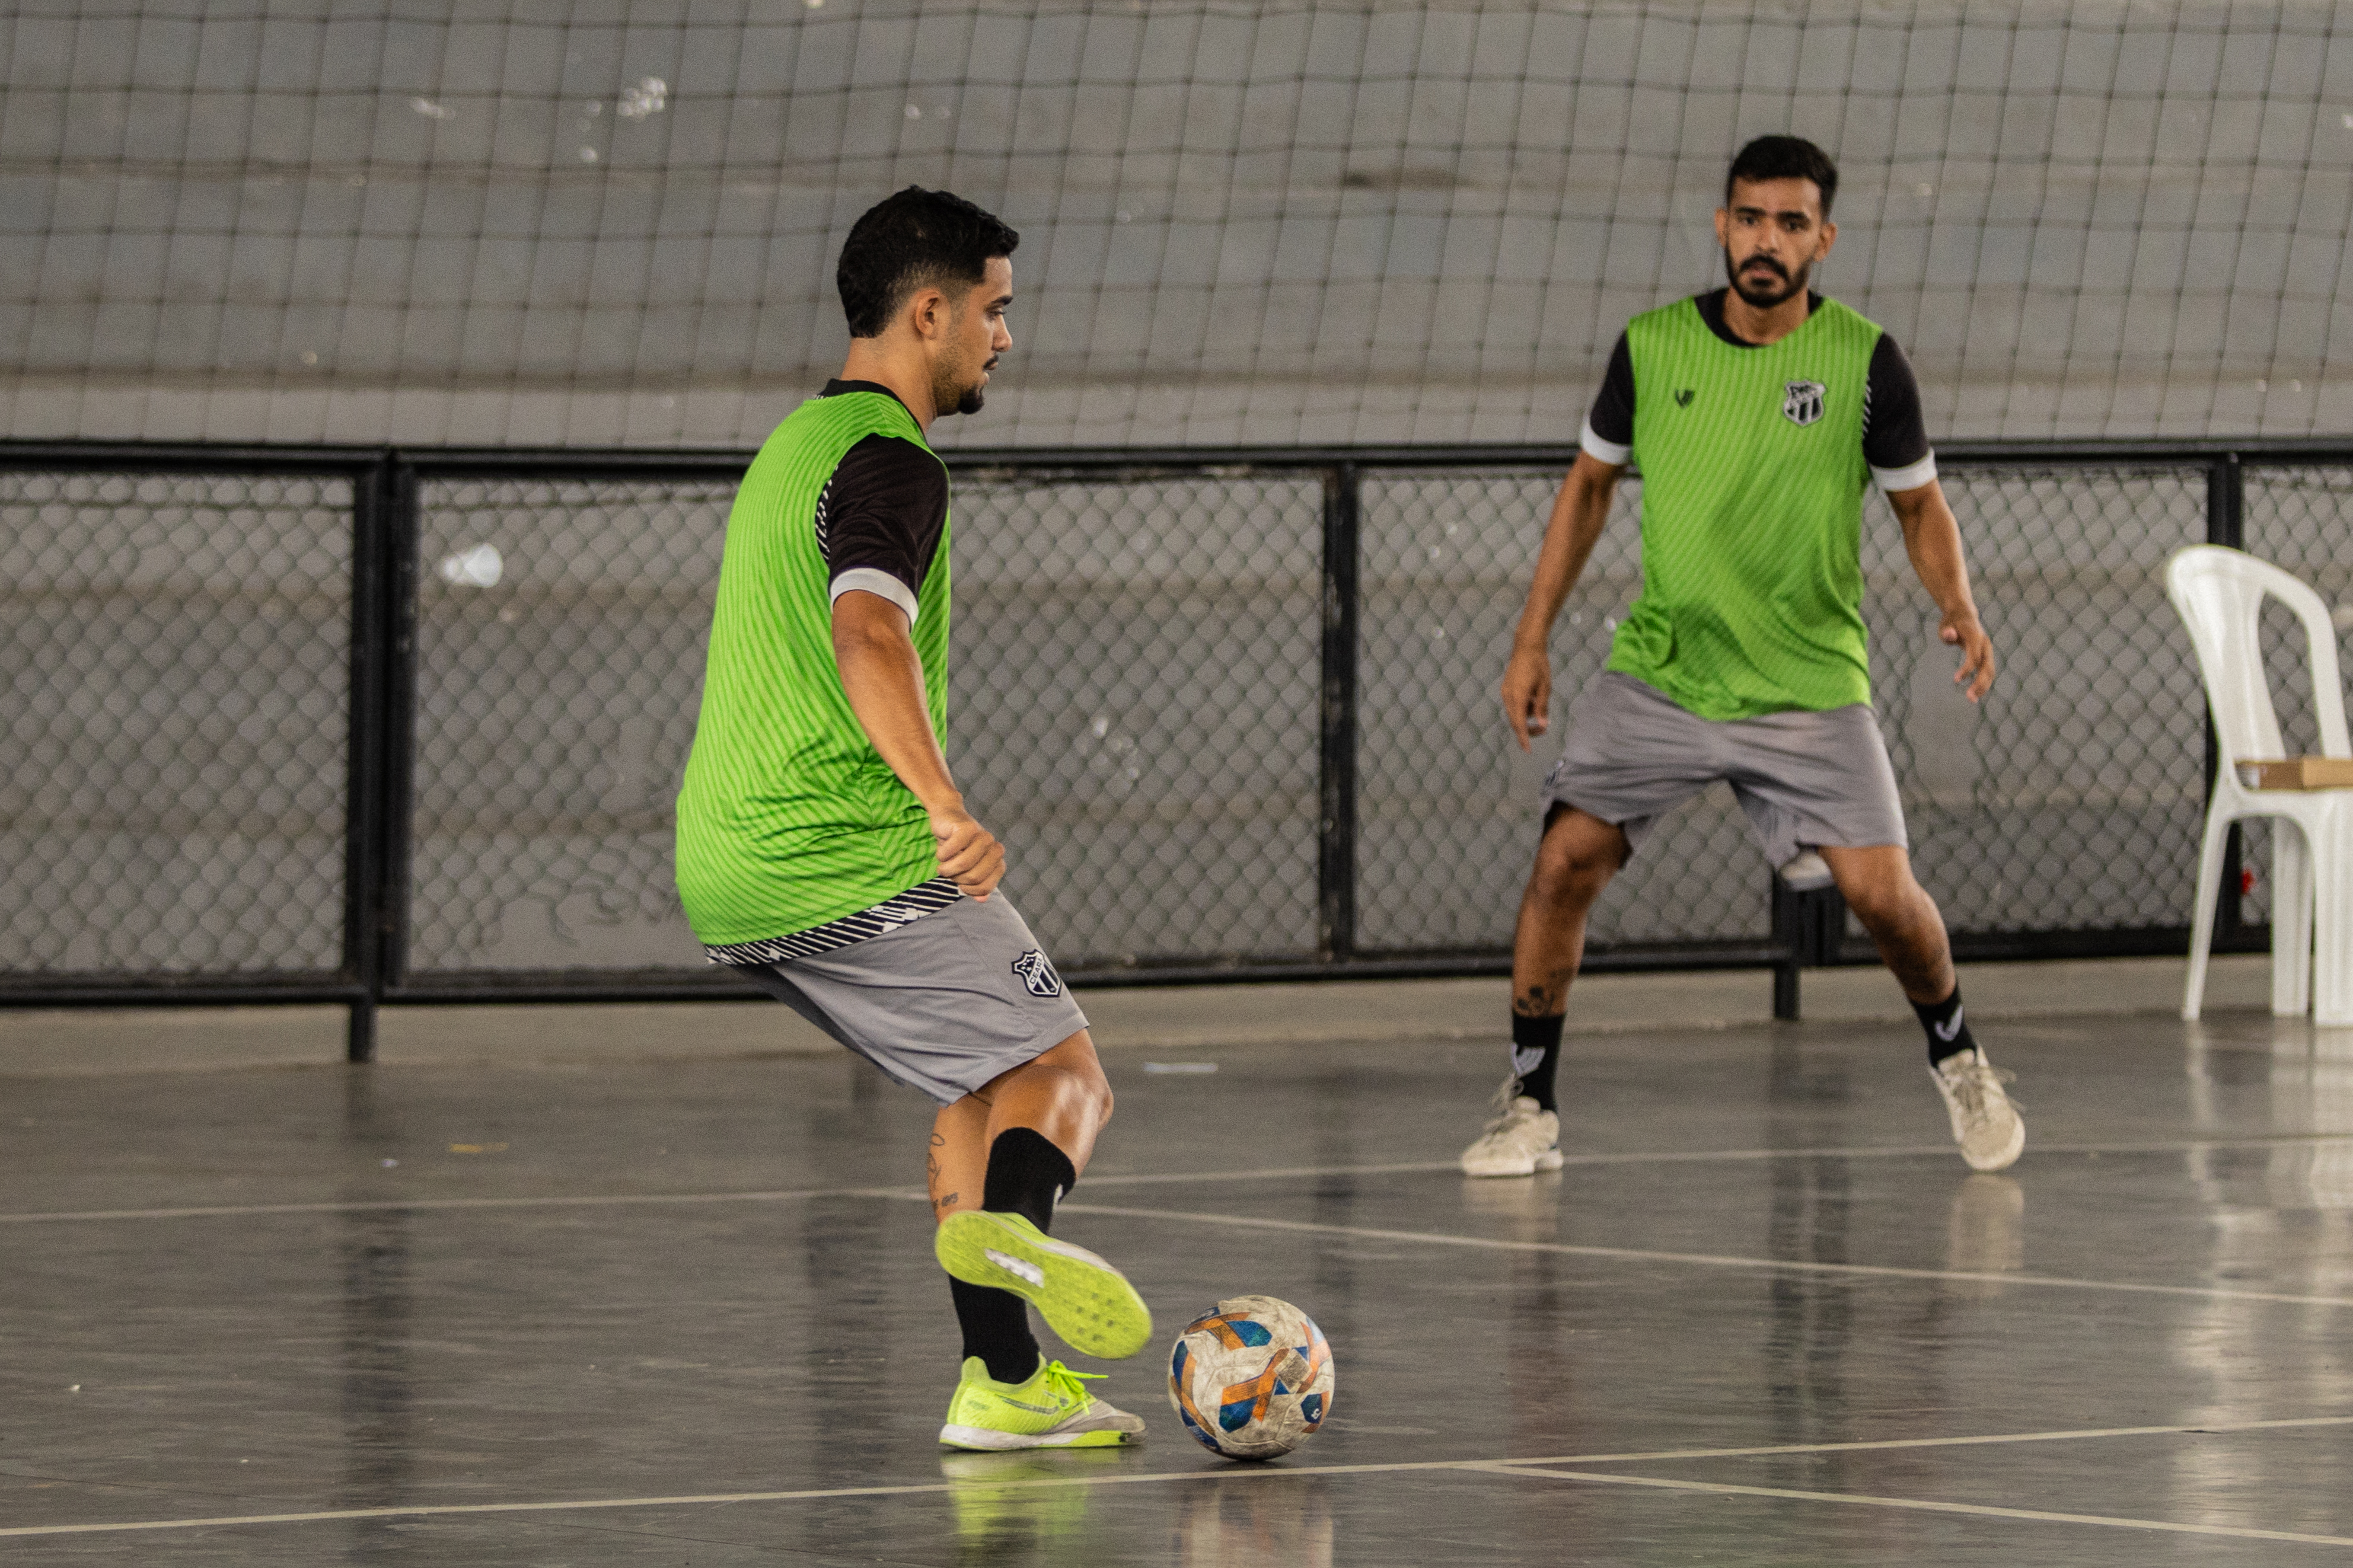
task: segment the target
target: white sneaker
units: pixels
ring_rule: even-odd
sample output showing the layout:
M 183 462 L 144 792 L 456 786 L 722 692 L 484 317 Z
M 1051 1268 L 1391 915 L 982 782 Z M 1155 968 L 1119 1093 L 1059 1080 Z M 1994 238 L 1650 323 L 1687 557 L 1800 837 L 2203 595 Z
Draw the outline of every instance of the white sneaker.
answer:
M 1525 1176 L 1562 1168 L 1563 1157 L 1558 1145 L 1558 1118 L 1556 1112 L 1541 1109 L 1533 1097 L 1511 1095 L 1517 1079 L 1507 1079 L 1495 1099 L 1502 1111 L 1488 1122 L 1481 1137 L 1461 1153 L 1461 1165 L 1465 1174 L 1473 1177 Z
M 2025 1138 L 2022 1120 L 2002 1087 L 2016 1075 L 1992 1067 L 1980 1047 L 1957 1053 L 1929 1069 L 1948 1110 L 1952 1132 L 1967 1163 L 1977 1172 L 2000 1171 L 2014 1163 L 2021 1152 Z

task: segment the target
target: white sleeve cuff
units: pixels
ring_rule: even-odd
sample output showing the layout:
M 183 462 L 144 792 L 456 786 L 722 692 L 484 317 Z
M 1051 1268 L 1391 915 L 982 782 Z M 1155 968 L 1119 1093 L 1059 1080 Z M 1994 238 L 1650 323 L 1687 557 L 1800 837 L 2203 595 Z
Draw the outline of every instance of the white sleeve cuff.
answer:
M 912 626 L 918 617 L 918 602 L 915 595 L 902 583 L 887 572 L 873 567 L 857 567 L 843 572 L 833 578 L 829 585 L 828 604 L 853 589 L 880 596 L 900 608 Z
M 1609 442 L 1598 436 L 1591 426 L 1588 418 L 1582 426 L 1579 440 L 1580 448 L 1599 461 L 1615 467 L 1625 467 L 1630 459 L 1631 445 Z
M 1874 482 L 1883 492 L 1894 493 L 1917 489 L 1936 479 L 1938 476 L 1933 450 L 1918 461 L 1900 468 L 1888 469 L 1873 467 L 1871 470 Z

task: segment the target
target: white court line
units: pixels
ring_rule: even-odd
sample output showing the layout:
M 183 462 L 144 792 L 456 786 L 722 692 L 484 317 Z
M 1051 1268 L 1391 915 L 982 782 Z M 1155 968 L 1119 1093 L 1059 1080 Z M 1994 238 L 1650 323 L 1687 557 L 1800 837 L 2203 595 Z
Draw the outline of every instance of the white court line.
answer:
M 2353 1415 L 2246 1422 L 2056 1431 L 1734 1449 L 1672 1450 L 1625 1455 L 1576 1455 L 1545 1458 L 1430 1461 L 1326 1466 L 1235 1467 L 1192 1470 L 988 1481 L 991 1490 L 1177 1483 L 1308 1475 L 1361 1475 L 1408 1472 L 1467 1472 L 1580 1479 L 1566 1472 L 1532 1467 L 1641 1460 L 1752 1457 L 1886 1447 L 1926 1447 L 2174 1435 L 2225 1435 L 2302 1426 L 2353 1425 Z M 373 1519 L 654 1508 L 953 1493 L 962 1488 L 952 1482 L 774 1491 L 466 1504 L 417 1505 L 264 1514 L 0 1528 L 0 1538 L 144 1531 Z M 2135 1524 L 2147 1521 L 2101 1520 L 2098 1516 L 2029 1515 Z M 1596 1476 L 1595 1479 L 1634 1480 L 1630 1478 Z
M 924 1195 L 918 1190 L 898 1187 L 759 1190 L 712 1193 L 636 1194 L 592 1194 L 448 1198 L 415 1198 L 138 1209 L 0 1214 L 0 1225 L 406 1211 L 450 1211 L 807 1201 L 832 1197 L 898 1198 Z
M 842 1196 L 923 1200 L 920 1188 L 894 1186 L 637 1194 L 575 1194 L 501 1197 L 414 1198 L 103 1210 L 0 1213 L 0 1225 L 91 1222 L 402 1211 L 448 1211 L 807 1201 Z M 1785 1159 L 1951 1157 L 1950 1144 L 1569 1154 L 1564 1160 L 1567 1166 L 1773 1161 Z M 1388 1163 L 1101 1175 L 1084 1178 L 1088 1190 L 1106 1187 L 1440 1173 L 1459 1170 L 1456 1160 Z M 2035 1145 L 2037 1154 L 2093 1153 L 2166 1153 L 2353 1142 L 2352 1132 L 2219 1140 Z
M 2353 1426 L 2353 1415 L 2280 1419 L 2047 1431 L 1947 1437 L 1905 1438 L 1706 1449 L 1658 1450 L 1560 1457 L 1556 1458 L 1490 1461 L 1513 1466 L 1650 1462 L 1731 1458 L 1763 1458 L 1791 1455 L 1986 1446 L 2179 1435 L 2224 1435 L 2300 1428 Z
M 1485 1473 L 1527 1477 L 1551 1475 L 1564 1480 L 1607 1485 L 1808 1501 L 2032 1521 L 2098 1526 L 2117 1529 L 2334 1546 L 2353 1547 L 2353 1536 L 2334 1536 L 2243 1527 L 2220 1526 L 1941 1501 L 1619 1475 L 1525 1468 L 1500 1463 L 1480 1467 Z
M 2286 1294 L 2217 1288 L 2104 1280 L 2011 1272 L 1943 1270 L 1527 1241 L 1354 1226 L 1255 1216 L 1063 1203 L 1057 1212 L 1339 1236 L 1364 1239 L 1602 1258 L 1620 1261 L 1870 1278 L 1983 1282 L 2043 1288 L 2138 1293 L 2353 1309 L 2353 1297 Z
M 1951 1142 L 1926 1145 L 1565 1153 L 1564 1167 L 1757 1162 L 1799 1159 L 1849 1159 L 1952 1158 L 1956 1152 Z M 1461 1169 L 1457 1160 L 1230 1172 L 1159 1173 L 1083 1177 L 1085 1186 L 1165 1184 L 1341 1175 L 1451 1173 Z M 2240 1139 L 2055 1143 L 2035 1143 L 2031 1150 L 2037 1154 L 2182 1153 L 2212 1151 L 2353 1142 L 2353 1131 L 2336 1133 L 2266 1135 Z

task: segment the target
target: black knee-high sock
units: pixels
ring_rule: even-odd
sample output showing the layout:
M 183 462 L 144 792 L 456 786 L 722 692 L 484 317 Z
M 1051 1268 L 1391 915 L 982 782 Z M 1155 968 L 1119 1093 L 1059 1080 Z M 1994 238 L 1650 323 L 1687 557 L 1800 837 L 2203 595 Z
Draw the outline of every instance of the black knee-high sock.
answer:
M 1050 1229 L 1054 1204 L 1075 1182 L 1075 1169 L 1069 1158 L 1049 1140 L 1031 1129 L 1017 1128 L 1001 1132 L 991 1145 L 985 1180 L 982 1206 L 989 1211 L 1020 1213 L 1042 1231 Z M 981 1357 L 991 1378 L 1001 1383 L 1023 1383 L 1035 1373 L 1041 1353 L 1029 1324 L 1026 1302 L 1010 1292 L 951 1279 L 952 1292 L 964 1339 L 964 1355 Z
M 991 1144 L 986 1173 L 982 1206 L 988 1211 L 1019 1213 L 1043 1231 L 1050 1230 L 1054 1205 L 1075 1183 L 1076 1173 L 1072 1163 L 1058 1147 L 1041 1134 L 1029 1128 L 1011 1128 L 1000 1133 Z
M 950 1285 L 963 1339 L 963 1355 L 981 1357 L 990 1378 L 1001 1383 L 1026 1383 L 1037 1372 L 1041 1353 L 1029 1324 L 1026 1302 L 1009 1291 L 967 1283 L 951 1277 Z
M 1515 1094 L 1535 1099 L 1542 1110 L 1556 1110 L 1555 1081 L 1565 1018 L 1559 1016 L 1548 1017 L 1530 1017 L 1514 1014 L 1512 1019 L 1513 1049 L 1512 1064 L 1518 1079 Z
M 1977 1048 L 1968 1025 L 1957 984 L 1945 1000 L 1935 1004 L 1912 1004 L 1926 1034 L 1927 1055 L 1932 1067 L 1960 1052 Z

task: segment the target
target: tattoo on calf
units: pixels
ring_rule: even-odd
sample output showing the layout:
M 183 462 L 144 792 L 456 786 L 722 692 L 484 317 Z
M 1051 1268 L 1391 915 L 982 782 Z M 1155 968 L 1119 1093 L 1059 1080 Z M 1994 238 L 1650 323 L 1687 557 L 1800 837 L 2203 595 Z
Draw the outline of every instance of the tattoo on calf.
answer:
M 1573 976 L 1573 970 L 1556 970 L 1551 978 L 1527 986 L 1525 991 L 1513 996 L 1513 1010 L 1515 1016 L 1534 1018 L 1548 1016 L 1561 1010 L 1568 984 Z

